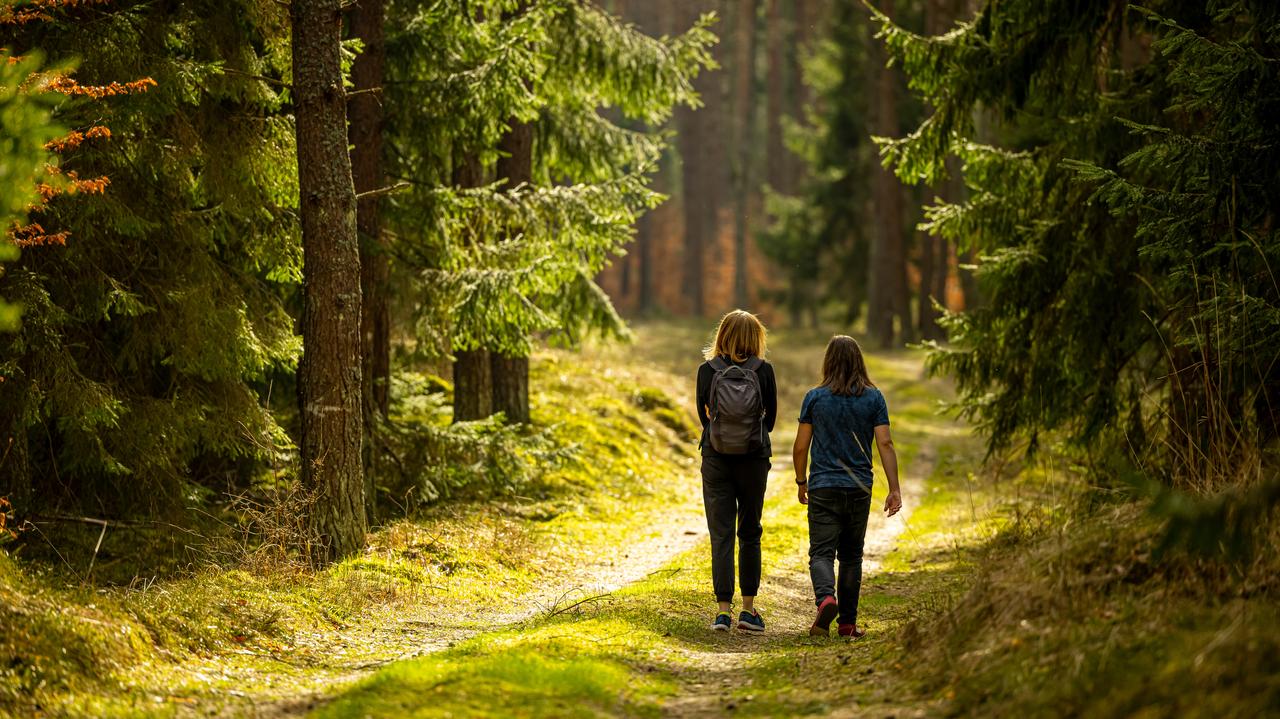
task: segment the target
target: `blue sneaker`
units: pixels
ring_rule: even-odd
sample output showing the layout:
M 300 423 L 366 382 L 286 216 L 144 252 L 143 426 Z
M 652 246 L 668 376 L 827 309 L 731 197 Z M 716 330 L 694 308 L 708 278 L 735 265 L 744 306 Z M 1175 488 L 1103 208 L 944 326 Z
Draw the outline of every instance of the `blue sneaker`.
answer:
M 731 628 L 732 618 L 731 613 L 727 612 L 720 612 L 715 619 L 710 628 L 717 631 L 727 631 Z
M 762 632 L 766 629 L 762 616 L 757 612 L 750 612 L 744 611 L 740 613 L 737 625 L 739 629 L 755 632 Z

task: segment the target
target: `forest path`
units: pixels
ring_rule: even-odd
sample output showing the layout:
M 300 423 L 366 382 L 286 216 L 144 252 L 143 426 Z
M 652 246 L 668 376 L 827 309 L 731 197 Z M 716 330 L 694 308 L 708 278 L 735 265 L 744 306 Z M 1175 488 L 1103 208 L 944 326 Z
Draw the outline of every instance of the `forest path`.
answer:
M 867 623 L 871 635 L 859 642 L 808 637 L 814 607 L 807 569 L 807 522 L 804 508 L 796 502 L 789 452 L 800 400 L 820 364 L 825 336 L 782 337 L 770 354 L 779 378 L 781 416 L 773 437 L 775 454 L 765 515 L 764 578 L 757 602 L 769 626 L 763 635 L 708 630 L 715 609 L 709 595 L 709 561 L 695 481 L 690 481 L 688 496 L 672 503 L 662 525 L 664 540 L 628 545 L 614 567 L 587 562 L 574 577 L 576 588 L 596 587 L 595 602 L 532 613 L 445 651 L 389 666 L 328 702 L 316 712 L 322 717 L 439 716 L 687 716 L 831 714 L 922 716 L 928 707 L 896 698 L 891 670 L 876 663 L 919 596 L 929 590 L 932 571 L 914 571 L 915 551 L 930 551 L 950 541 L 945 530 L 927 540 L 912 511 L 926 507 L 924 522 L 936 522 L 940 503 L 957 504 L 954 493 L 936 491 L 942 468 L 953 466 L 956 446 L 969 443 L 967 428 L 937 414 L 938 401 L 950 395 L 945 384 L 924 378 L 920 352 L 898 352 L 869 357 L 873 377 L 887 395 L 903 473 L 904 511 L 894 518 L 883 517 L 884 479 L 878 475 L 868 536 L 860 624 Z M 824 703 L 825 689 L 810 685 L 814 661 L 846 666 L 866 688 L 855 702 Z M 654 348 L 646 360 L 662 366 L 662 347 L 687 346 L 697 338 L 670 338 L 671 329 L 641 327 L 639 344 Z M 546 602 L 553 592 L 548 592 L 528 603 Z
M 796 643 L 796 637 L 806 635 L 813 618 L 813 598 L 806 557 L 801 563 L 792 558 L 765 571 L 757 602 L 767 622 L 767 630 L 762 636 L 735 630 L 714 651 L 690 649 L 685 652 L 685 662 L 692 668 L 682 679 L 682 691 L 663 705 L 663 715 L 674 717 L 707 717 L 738 709 L 734 694 L 754 659 L 764 652 L 782 650 Z M 903 510 L 887 519 L 882 512 L 883 501 L 874 503 L 864 545 L 864 585 L 873 585 L 883 560 L 908 525 L 910 515 L 923 496 L 924 488 L 922 481 L 907 481 L 902 484 Z M 790 509 L 787 504 L 796 504 L 793 465 L 789 457 L 780 462 L 776 456 L 770 482 L 767 510 L 773 520 Z M 924 478 L 932 472 L 932 460 L 921 453 L 911 467 L 913 472 Z
M 409 661 L 450 649 L 465 641 L 496 631 L 517 631 L 526 623 L 585 607 L 608 598 L 612 592 L 650 577 L 678 555 L 707 539 L 705 517 L 680 508 L 695 505 L 691 502 L 671 507 L 664 517 L 668 531 L 641 540 L 619 554 L 606 547 L 583 547 L 583 562 L 571 571 L 549 578 L 546 588 L 522 597 L 518 603 L 479 607 L 467 614 L 464 622 L 452 616 L 443 621 L 418 612 L 410 612 L 399 618 L 397 625 L 382 630 L 397 635 L 395 641 L 403 648 L 396 655 L 350 667 L 334 666 L 288 696 L 263 698 L 250 694 L 225 696 L 223 705 L 211 713 L 196 708 L 192 715 L 268 719 L 304 716 L 339 692 L 392 663 Z

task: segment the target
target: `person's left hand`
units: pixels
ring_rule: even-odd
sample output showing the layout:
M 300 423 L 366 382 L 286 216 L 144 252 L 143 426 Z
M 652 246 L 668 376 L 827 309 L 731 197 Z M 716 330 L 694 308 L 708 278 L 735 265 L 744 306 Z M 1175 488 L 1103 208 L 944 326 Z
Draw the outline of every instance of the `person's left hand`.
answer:
M 807 494 L 807 484 L 797 484 L 797 492 L 798 502 L 802 505 L 807 505 L 808 501 Z

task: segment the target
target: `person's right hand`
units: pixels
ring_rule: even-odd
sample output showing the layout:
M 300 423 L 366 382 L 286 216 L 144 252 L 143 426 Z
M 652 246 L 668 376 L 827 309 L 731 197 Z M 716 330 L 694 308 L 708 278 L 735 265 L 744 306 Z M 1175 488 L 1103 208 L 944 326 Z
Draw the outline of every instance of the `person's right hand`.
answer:
M 884 509 L 887 517 L 891 517 L 898 513 L 902 507 L 902 499 L 899 491 L 891 491 L 886 498 Z
M 808 501 L 807 496 L 807 484 L 797 484 L 797 492 L 798 502 L 802 505 L 807 505 Z

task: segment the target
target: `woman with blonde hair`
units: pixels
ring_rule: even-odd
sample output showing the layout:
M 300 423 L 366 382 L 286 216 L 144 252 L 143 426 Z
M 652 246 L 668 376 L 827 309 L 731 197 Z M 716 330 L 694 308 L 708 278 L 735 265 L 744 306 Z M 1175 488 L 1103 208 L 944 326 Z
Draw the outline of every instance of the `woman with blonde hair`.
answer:
M 761 516 L 771 455 L 769 435 L 773 428 L 777 409 L 776 382 L 772 366 L 763 359 L 766 348 L 766 330 L 758 318 L 747 311 L 735 310 L 725 315 L 719 323 L 714 342 L 704 353 L 706 361 L 697 369 L 696 402 L 703 429 L 701 442 L 703 494 L 711 545 L 713 585 L 719 610 L 711 629 L 726 631 L 733 625 L 731 608 L 734 591 L 734 545 L 735 525 L 739 551 L 739 582 L 743 606 L 736 625 L 741 630 L 763 632 L 765 623 L 753 604 L 761 578 Z

